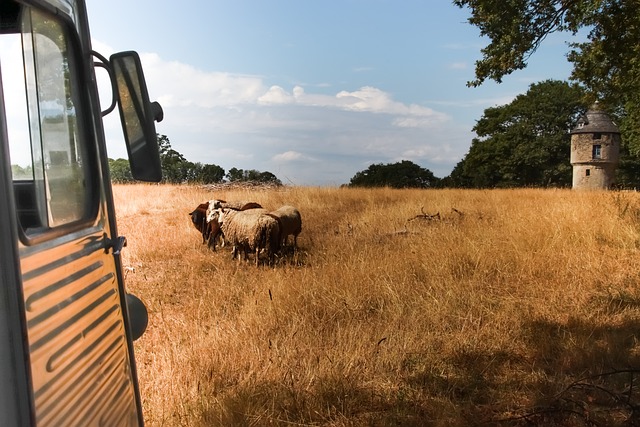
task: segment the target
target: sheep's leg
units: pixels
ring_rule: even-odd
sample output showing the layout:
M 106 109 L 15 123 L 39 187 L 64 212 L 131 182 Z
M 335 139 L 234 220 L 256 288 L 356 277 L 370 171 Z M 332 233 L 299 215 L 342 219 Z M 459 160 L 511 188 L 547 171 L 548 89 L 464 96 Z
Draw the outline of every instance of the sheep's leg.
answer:
M 214 251 L 216 251 L 216 243 L 215 238 L 213 235 L 209 235 L 208 239 L 207 246 Z

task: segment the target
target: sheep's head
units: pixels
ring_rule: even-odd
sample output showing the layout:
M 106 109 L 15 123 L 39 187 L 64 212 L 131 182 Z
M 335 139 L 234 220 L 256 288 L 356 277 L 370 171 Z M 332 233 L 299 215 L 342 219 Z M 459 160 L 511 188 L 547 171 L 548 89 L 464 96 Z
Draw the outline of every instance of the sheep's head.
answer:
M 218 210 L 213 209 L 207 211 L 206 219 L 207 223 L 218 222 L 219 222 L 219 214 Z
M 193 211 L 189 213 L 189 215 L 193 224 L 197 230 L 203 232 L 203 230 L 207 209 L 210 203 L 206 202 L 206 203 L 201 204 Z
M 220 226 L 223 224 L 230 211 L 229 209 L 219 208 L 212 211 L 212 218 L 216 218 L 215 219 Z

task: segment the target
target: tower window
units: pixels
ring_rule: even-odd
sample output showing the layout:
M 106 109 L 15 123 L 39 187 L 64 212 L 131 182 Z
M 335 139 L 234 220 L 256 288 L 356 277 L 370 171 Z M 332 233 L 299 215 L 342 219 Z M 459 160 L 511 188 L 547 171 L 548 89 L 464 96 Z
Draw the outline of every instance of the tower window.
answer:
M 602 133 L 594 133 L 593 135 L 593 139 L 596 140 L 598 140 L 602 138 Z
M 586 169 L 586 176 L 590 176 L 590 169 Z
M 601 159 L 601 145 L 599 144 L 597 144 L 592 146 L 592 158 L 595 159 Z

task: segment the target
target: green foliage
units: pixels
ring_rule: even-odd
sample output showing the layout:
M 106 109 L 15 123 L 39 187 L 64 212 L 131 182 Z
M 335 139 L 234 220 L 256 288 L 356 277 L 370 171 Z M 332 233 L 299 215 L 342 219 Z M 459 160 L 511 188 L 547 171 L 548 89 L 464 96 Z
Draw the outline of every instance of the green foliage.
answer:
M 609 39 L 613 34 L 608 33 L 602 25 L 606 25 L 610 18 L 618 19 L 622 10 L 617 10 L 621 1 L 580 0 L 576 1 L 552 0 L 454 0 L 453 4 L 461 8 L 467 7 L 472 12 L 468 22 L 480 29 L 481 35 L 490 38 L 490 43 L 482 50 L 483 58 L 476 62 L 476 79 L 468 84 L 475 86 L 482 84 L 486 79 L 492 79 L 498 82 L 505 76 L 516 70 L 525 68 L 528 59 L 538 48 L 547 35 L 560 31 L 567 31 L 574 34 L 583 27 L 594 27 L 589 40 L 600 38 Z M 626 45 L 617 45 L 618 50 Z M 634 19 L 640 19 L 636 12 Z
M 476 62 L 475 79 L 468 84 L 476 87 L 488 79 L 500 82 L 504 76 L 516 70 L 524 68 L 530 56 L 535 52 L 547 35 L 559 31 L 565 31 L 575 34 L 582 29 L 588 30 L 587 42 L 572 44 L 568 58 L 574 67 L 571 78 L 586 88 L 585 101 L 588 105 L 597 99 L 601 104 L 602 108 L 618 118 L 623 143 L 628 151 L 627 165 L 638 161 L 640 154 L 640 45 L 640 1 L 603 0 L 454 0 L 452 4 L 470 9 L 471 15 L 468 21 L 479 28 L 482 36 L 486 36 L 491 42 L 482 50 L 482 59 Z
M 206 183 L 217 183 L 222 182 L 225 174 L 225 170 L 220 166 L 211 164 L 207 164 L 195 163 L 193 166 L 193 180 L 197 182 Z
M 11 167 L 12 171 L 12 175 L 14 179 L 33 179 L 33 169 L 31 165 L 24 167 L 21 166 L 16 164 L 12 164 Z
M 419 166 L 411 161 L 403 160 L 403 161 L 391 164 L 372 164 L 366 170 L 358 172 L 350 180 L 349 186 L 356 187 L 378 187 L 407 188 L 427 188 L 437 186 L 439 179 L 434 176 L 432 172 Z
M 558 186 L 570 186 L 572 179 L 572 169 L 570 163 L 570 131 L 579 116 L 586 110 L 582 101 L 584 93 L 578 86 L 559 81 L 548 80 L 530 86 L 528 92 L 515 98 L 510 104 L 486 109 L 483 116 L 477 123 L 474 130 L 480 138 L 474 139 L 467 155 L 454 169 L 448 182 L 453 186 L 481 188 L 535 186 L 539 187 Z
M 133 179 L 130 166 L 129 161 L 125 159 L 120 158 L 115 160 L 112 159 L 108 159 L 110 172 L 112 181 L 118 183 L 122 183 L 133 182 Z
M 230 169 L 226 176 L 229 182 L 251 182 L 268 183 L 279 186 L 283 183 L 272 173 L 267 171 L 263 172 L 258 171 L 253 169 L 249 170 L 238 169 L 234 167 Z
M 223 182 L 225 175 L 225 170 L 218 165 L 197 163 L 190 162 L 180 153 L 172 148 L 169 138 L 165 135 L 158 134 L 157 138 L 163 175 L 163 182 L 170 183 L 199 183 L 206 184 Z M 227 175 L 230 181 L 253 181 L 283 185 L 272 172 L 261 172 L 254 170 L 243 171 L 233 167 Z M 113 182 L 133 182 L 128 161 L 123 159 L 114 160 L 108 159 Z

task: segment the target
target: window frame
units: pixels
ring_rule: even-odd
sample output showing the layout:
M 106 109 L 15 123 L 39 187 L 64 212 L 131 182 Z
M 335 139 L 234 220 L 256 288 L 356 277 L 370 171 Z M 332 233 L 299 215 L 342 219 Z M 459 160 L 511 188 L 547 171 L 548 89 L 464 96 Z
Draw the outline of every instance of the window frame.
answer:
M 77 144 L 82 151 L 82 175 L 84 179 L 83 192 L 83 201 L 84 207 L 81 217 L 71 221 L 56 225 L 45 224 L 40 227 L 29 228 L 24 226 L 17 213 L 16 217 L 19 240 L 26 246 L 30 246 L 61 237 L 80 230 L 89 228 L 97 222 L 100 203 L 100 184 L 102 180 L 100 164 L 98 156 L 96 127 L 94 109 L 91 103 L 88 88 L 90 83 L 88 62 L 84 55 L 79 35 L 71 17 L 58 10 L 52 11 L 45 7 L 40 7 L 31 3 L 20 2 L 25 9 L 22 13 L 30 13 L 34 11 L 56 22 L 64 38 L 70 78 L 68 82 L 74 104 L 76 123 L 75 135 L 77 139 Z M 32 145 L 34 136 L 30 134 L 30 144 Z M 42 125 L 42 117 L 40 113 L 38 119 Z M 42 129 L 37 137 L 42 138 Z M 16 202 L 16 195 L 14 189 L 14 202 Z M 32 182 L 35 186 L 35 176 Z M 32 168 L 34 158 L 32 154 Z M 11 180 L 14 182 L 23 180 Z M 27 90 L 25 86 L 25 96 Z
M 592 147 L 592 159 L 597 160 L 602 159 L 602 145 L 600 144 L 593 144 Z

